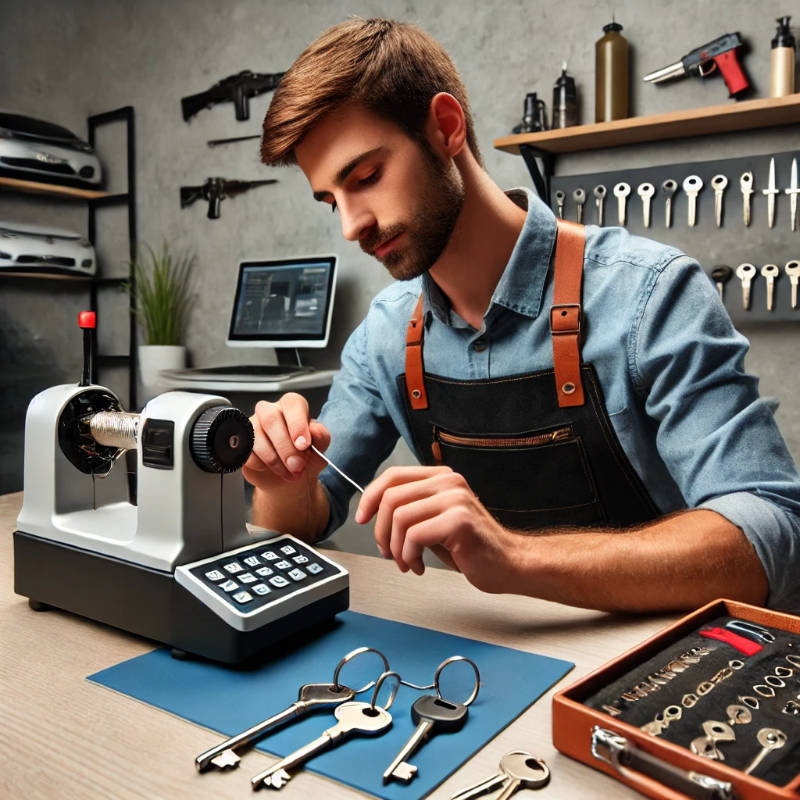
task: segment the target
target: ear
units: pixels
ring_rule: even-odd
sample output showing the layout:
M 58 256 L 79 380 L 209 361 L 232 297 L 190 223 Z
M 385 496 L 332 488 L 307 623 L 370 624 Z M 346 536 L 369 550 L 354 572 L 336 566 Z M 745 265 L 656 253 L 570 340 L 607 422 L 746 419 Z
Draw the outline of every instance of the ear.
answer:
M 445 157 L 453 158 L 464 149 L 466 142 L 466 121 L 463 109 L 457 99 L 450 94 L 442 92 L 435 95 L 430 102 L 429 112 L 426 130 L 429 140 L 436 151 Z

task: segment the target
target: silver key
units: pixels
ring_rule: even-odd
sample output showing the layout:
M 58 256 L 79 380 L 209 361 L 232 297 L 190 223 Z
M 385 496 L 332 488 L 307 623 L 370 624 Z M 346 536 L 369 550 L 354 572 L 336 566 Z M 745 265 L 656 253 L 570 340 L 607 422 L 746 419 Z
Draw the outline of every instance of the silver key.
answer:
M 738 266 L 736 270 L 736 275 L 740 280 L 742 284 L 742 290 L 743 308 L 748 311 L 750 304 L 750 298 L 751 282 L 753 278 L 757 273 L 756 267 L 752 264 L 744 263 Z
M 599 185 L 594 187 L 593 191 L 597 212 L 597 224 L 602 227 L 604 223 L 604 203 L 607 192 L 605 185 Z
M 715 193 L 715 218 L 717 227 L 722 227 L 722 220 L 724 193 L 729 181 L 725 175 L 719 174 L 713 177 L 711 181 L 711 186 Z
M 557 206 L 557 212 L 559 217 L 563 219 L 564 217 L 564 209 L 565 199 L 566 195 L 564 191 L 559 189 L 560 190 L 556 190 L 555 195 Z
M 550 772 L 545 762 L 524 751 L 512 751 L 503 756 L 500 762 L 500 771 L 486 780 L 464 789 L 452 795 L 450 800 L 470 800 L 496 790 L 502 787 L 502 792 L 495 800 L 507 800 L 520 788 L 538 789 L 544 787 L 550 781 Z
M 618 203 L 618 222 L 620 226 L 624 226 L 626 219 L 626 209 L 627 197 L 631 191 L 630 185 L 624 182 L 619 182 L 614 186 L 613 191 L 614 195 L 617 199 Z
M 767 299 L 766 303 L 767 311 L 773 311 L 774 295 L 774 284 L 776 279 L 780 274 L 779 268 L 774 264 L 766 264 L 761 269 L 761 274 L 765 279 L 767 283 Z
M 319 752 L 353 734 L 376 735 L 385 731 L 392 725 L 391 713 L 380 707 L 372 707 L 369 703 L 351 701 L 338 706 L 334 712 L 338 721 L 336 725 L 324 731 L 320 736 L 274 764 L 268 769 L 251 778 L 251 786 L 255 789 L 259 788 L 259 784 L 276 789 L 282 788 L 291 778 L 288 770 L 303 763 Z
M 800 274 L 800 260 L 792 260 L 787 262 L 784 268 L 785 273 L 789 277 L 791 286 L 791 308 L 793 309 L 797 308 L 798 292 L 798 282 Z
M 693 228 L 696 224 L 697 210 L 697 195 L 703 187 L 703 181 L 698 175 L 689 175 L 683 182 L 682 187 L 688 198 L 688 225 Z
M 750 774 L 763 760 L 768 754 L 774 750 L 782 748 L 786 744 L 787 736 L 781 730 L 772 728 L 761 728 L 757 734 L 757 740 L 762 748 L 755 758 L 751 761 L 743 771 L 746 774 Z
M 727 265 L 718 265 L 712 269 L 710 275 L 717 288 L 720 300 L 724 302 L 724 285 L 729 281 L 733 274 L 733 270 Z
M 582 223 L 583 215 L 583 209 L 586 197 L 585 190 L 581 187 L 579 187 L 573 191 L 573 199 L 576 204 L 576 220 L 579 224 Z
M 642 201 L 642 205 L 643 223 L 644 227 L 649 228 L 650 226 L 651 199 L 655 193 L 655 189 L 654 184 L 647 182 L 638 185 L 637 192 Z
M 468 708 L 465 704 L 447 701 L 435 695 L 423 695 L 413 702 L 411 713 L 412 720 L 416 726 L 415 731 L 388 767 L 383 774 L 383 783 L 387 784 L 392 778 L 406 782 L 411 781 L 417 773 L 417 767 L 407 761 L 425 739 L 439 732 L 454 732 L 461 729 L 467 720 Z
M 743 219 L 744 225 L 749 227 L 751 222 L 751 197 L 753 193 L 753 174 L 750 170 L 740 175 L 740 189 L 742 194 L 743 212 Z
M 240 758 L 234 751 L 253 744 L 271 729 L 281 724 L 302 716 L 314 709 L 335 705 L 351 700 L 356 694 L 351 688 L 340 685 L 337 690 L 334 684 L 308 684 L 301 687 L 298 694 L 298 699 L 284 710 L 207 750 L 195 758 L 195 766 L 200 773 L 211 765 L 221 769 L 238 766 Z
M 677 190 L 677 182 L 673 179 L 667 179 L 662 184 L 662 191 L 665 196 L 665 224 L 666 228 L 670 228 L 672 223 L 672 198 Z

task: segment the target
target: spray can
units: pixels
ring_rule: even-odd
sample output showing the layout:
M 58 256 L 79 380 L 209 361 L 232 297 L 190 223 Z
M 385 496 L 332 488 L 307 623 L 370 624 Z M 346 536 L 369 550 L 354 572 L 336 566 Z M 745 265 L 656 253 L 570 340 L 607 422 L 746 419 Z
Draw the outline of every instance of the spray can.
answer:
M 778 26 L 775 37 L 771 41 L 771 63 L 770 86 L 770 97 L 778 97 L 794 93 L 795 89 L 795 40 L 790 30 L 789 24 L 791 16 L 784 16 L 777 19 Z
M 613 21 L 603 27 L 604 35 L 595 44 L 596 67 L 595 122 L 602 122 L 626 118 L 629 114 L 628 42 L 621 34 L 622 25 Z
M 578 124 L 577 101 L 577 92 L 574 78 L 567 74 L 567 64 L 563 61 L 561 74 L 554 85 L 552 109 L 552 129 L 564 128 Z

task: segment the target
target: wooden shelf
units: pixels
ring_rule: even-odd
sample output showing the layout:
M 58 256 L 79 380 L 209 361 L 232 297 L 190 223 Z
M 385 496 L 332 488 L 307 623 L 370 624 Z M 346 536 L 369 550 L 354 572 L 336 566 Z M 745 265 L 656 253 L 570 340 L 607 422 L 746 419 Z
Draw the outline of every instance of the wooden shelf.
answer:
M 109 197 L 112 193 L 75 187 L 26 180 L 6 177 L 0 177 L 0 187 L 7 187 L 19 191 L 31 193 L 44 194 L 51 196 L 69 197 L 78 199 L 87 200 Z
M 537 150 L 552 154 L 575 152 L 671 139 L 748 130 L 758 128 L 800 123 L 800 92 L 785 97 L 760 99 L 710 107 L 659 114 L 534 133 L 517 134 L 495 139 L 493 144 L 496 149 L 520 155 L 519 145 L 529 145 Z

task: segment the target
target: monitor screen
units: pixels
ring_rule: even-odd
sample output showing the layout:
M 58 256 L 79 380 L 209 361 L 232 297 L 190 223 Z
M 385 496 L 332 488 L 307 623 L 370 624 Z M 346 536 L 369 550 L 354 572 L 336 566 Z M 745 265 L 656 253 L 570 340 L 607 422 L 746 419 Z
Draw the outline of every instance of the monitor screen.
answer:
M 333 255 L 281 259 L 244 261 L 239 264 L 238 277 L 227 343 L 231 346 L 286 348 L 321 348 L 327 345 L 333 308 L 337 258 Z

